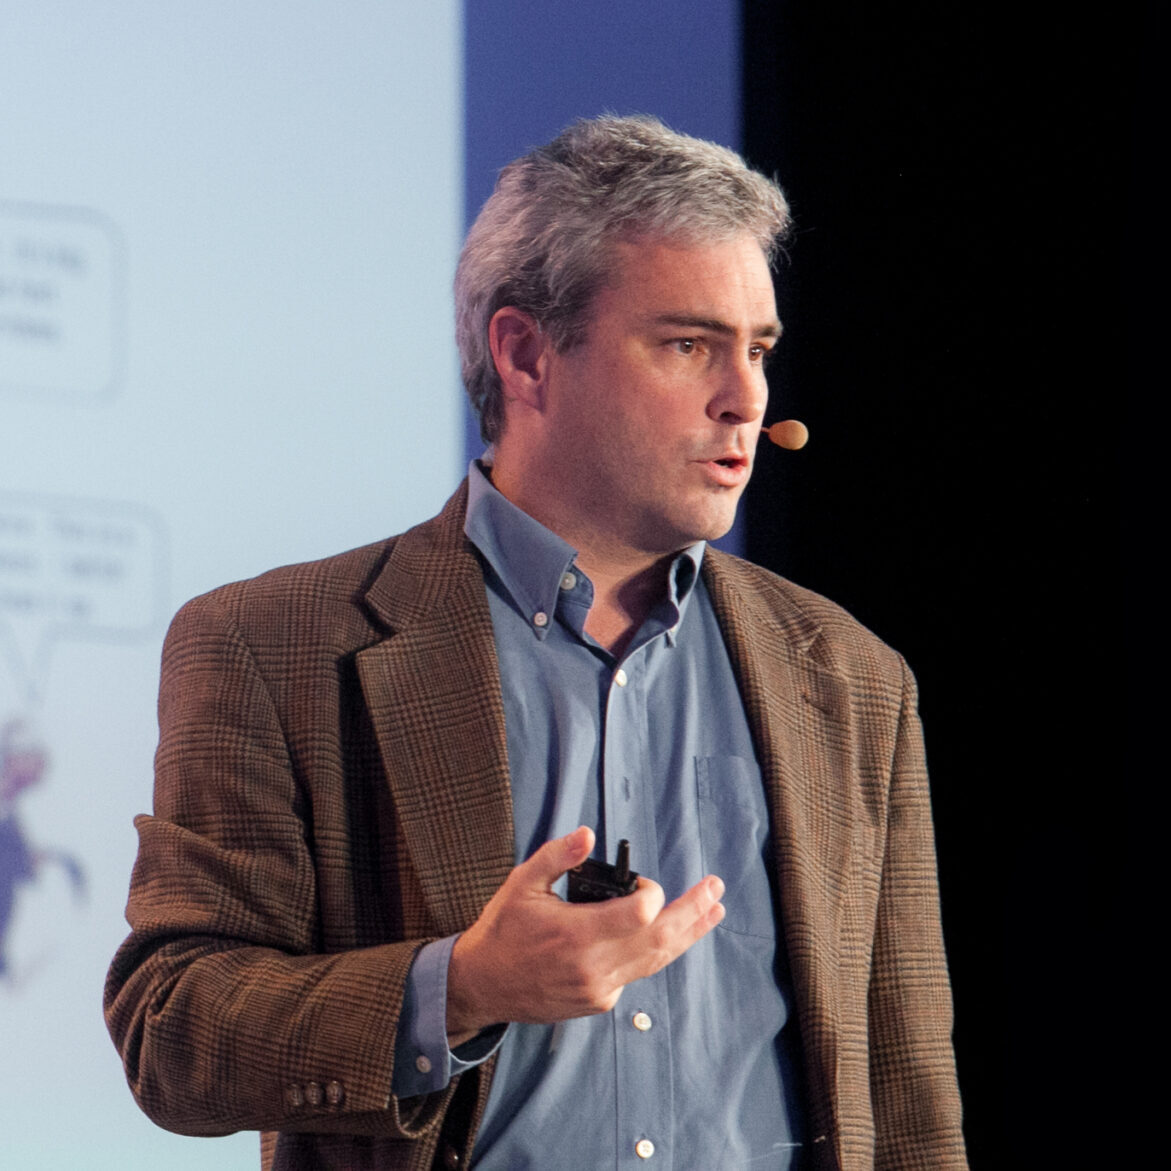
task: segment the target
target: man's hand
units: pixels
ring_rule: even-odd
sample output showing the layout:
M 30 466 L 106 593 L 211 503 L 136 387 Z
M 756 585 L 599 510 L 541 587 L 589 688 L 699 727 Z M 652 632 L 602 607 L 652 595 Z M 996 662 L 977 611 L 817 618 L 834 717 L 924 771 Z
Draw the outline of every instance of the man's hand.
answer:
M 723 919 L 723 881 L 710 875 L 666 907 L 661 886 L 642 876 L 634 894 L 600 903 L 568 904 L 550 890 L 556 879 L 588 857 L 594 845 L 594 831 L 582 826 L 566 837 L 546 843 L 526 861 L 515 868 L 475 922 L 454 944 L 447 980 L 447 1028 L 452 1048 L 490 1025 L 503 1022 L 550 1023 L 611 1010 L 626 984 L 657 972 L 679 956 Z

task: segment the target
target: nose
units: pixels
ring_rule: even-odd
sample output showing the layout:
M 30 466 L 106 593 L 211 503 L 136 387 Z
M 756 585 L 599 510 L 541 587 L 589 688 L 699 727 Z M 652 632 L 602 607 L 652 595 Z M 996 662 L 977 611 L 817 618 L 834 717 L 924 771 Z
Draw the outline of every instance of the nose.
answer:
M 764 372 L 759 362 L 753 362 L 745 355 L 737 360 L 731 361 L 709 403 L 708 414 L 713 420 L 732 426 L 755 422 L 763 416 L 768 401 L 768 387 Z

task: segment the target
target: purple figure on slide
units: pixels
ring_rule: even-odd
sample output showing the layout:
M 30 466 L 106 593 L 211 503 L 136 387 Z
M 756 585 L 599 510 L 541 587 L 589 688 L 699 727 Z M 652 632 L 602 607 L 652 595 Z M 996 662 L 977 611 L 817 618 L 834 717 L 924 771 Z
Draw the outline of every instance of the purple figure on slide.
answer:
M 21 793 L 35 785 L 41 780 L 47 764 L 47 753 L 43 745 L 33 740 L 19 719 L 11 719 L 0 728 L 0 979 L 11 976 L 6 949 L 7 937 L 19 884 L 31 882 L 47 862 L 62 866 L 77 899 L 85 892 L 84 874 L 77 860 L 64 852 L 34 847 L 28 840 L 17 813 L 17 801 Z

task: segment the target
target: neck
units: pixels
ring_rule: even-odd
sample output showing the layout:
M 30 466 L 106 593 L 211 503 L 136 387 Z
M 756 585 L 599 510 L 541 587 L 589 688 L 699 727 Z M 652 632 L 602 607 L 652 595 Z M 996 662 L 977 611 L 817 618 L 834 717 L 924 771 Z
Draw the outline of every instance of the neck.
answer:
M 580 552 L 577 561 L 594 586 L 594 600 L 585 623 L 585 631 L 617 658 L 621 657 L 634 635 L 653 607 L 664 595 L 667 585 L 667 577 L 674 554 L 659 558 L 638 568 L 622 567 L 597 562 Z
M 551 479 L 532 474 L 533 458 L 531 447 L 527 462 L 510 459 L 511 449 L 498 444 L 490 472 L 494 486 L 509 500 L 577 550 L 577 562 L 594 585 L 594 600 L 584 626 L 587 633 L 616 657 L 620 657 L 644 619 L 666 590 L 667 574 L 677 551 L 656 551 L 632 547 L 605 528 L 604 518 L 594 518 L 585 510 L 577 507 L 563 508 L 560 494 L 547 488 Z

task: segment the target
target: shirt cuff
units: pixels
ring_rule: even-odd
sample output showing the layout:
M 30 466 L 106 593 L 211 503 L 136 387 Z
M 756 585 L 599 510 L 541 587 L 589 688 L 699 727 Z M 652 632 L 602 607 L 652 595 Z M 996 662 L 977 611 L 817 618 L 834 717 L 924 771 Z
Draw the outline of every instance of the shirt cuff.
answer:
M 426 944 L 416 955 L 407 978 L 398 1026 L 392 1088 L 393 1094 L 399 1099 L 443 1090 L 453 1077 L 481 1063 L 494 1053 L 502 1041 L 507 1026 L 496 1025 L 484 1030 L 452 1051 L 448 1048 L 446 1026 L 446 980 L 451 954 L 457 935 Z

